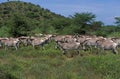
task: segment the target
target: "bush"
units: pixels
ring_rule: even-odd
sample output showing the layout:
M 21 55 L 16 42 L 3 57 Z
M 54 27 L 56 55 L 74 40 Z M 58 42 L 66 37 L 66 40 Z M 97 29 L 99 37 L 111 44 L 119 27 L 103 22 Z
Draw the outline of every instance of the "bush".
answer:
M 2 26 L 0 29 L 0 37 L 7 37 L 11 36 L 9 33 L 10 28 L 5 26 Z
M 112 32 L 112 33 L 107 36 L 110 37 L 118 37 L 119 39 L 120 35 L 120 32 Z

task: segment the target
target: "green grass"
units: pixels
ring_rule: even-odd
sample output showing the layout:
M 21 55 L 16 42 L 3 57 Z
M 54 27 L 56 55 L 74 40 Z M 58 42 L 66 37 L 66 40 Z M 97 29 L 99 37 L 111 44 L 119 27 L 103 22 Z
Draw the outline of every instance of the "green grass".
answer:
M 105 51 L 104 53 L 100 53 L 96 54 L 96 50 L 95 49 L 92 51 L 86 50 L 88 51 L 81 51 L 82 56 L 78 56 L 74 54 L 75 55 L 71 58 L 69 55 L 74 53 L 74 51 L 71 51 L 65 55 L 62 55 L 61 51 L 57 49 L 54 49 L 54 43 L 50 43 L 52 44 L 47 44 L 46 43 L 44 51 L 42 48 L 38 47 L 37 49 L 33 49 L 32 46 L 24 47 L 22 47 L 16 51 L 17 50 L 10 49 L 7 51 L 3 50 L 5 49 L 0 49 L 0 79 L 119 79 L 120 77 L 120 54 L 116 55 L 112 54 L 112 52 L 110 51 Z M 118 50 L 120 50 L 119 48 Z

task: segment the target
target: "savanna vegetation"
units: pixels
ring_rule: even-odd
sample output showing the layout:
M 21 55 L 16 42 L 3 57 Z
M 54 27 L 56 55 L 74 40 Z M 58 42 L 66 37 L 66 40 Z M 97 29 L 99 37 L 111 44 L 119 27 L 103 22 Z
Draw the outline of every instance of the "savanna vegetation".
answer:
M 0 79 L 119 79 L 120 77 L 120 54 L 116 55 L 112 54 L 111 51 L 109 51 L 101 52 L 96 55 L 96 49 L 93 49 L 92 52 L 88 50 L 89 51 L 85 51 L 81 50 L 81 56 L 76 55 L 74 51 L 71 51 L 65 55 L 61 54 L 61 50 L 57 49 L 54 48 L 55 44 L 56 43 L 52 42 L 49 44 L 45 44 L 45 47 L 44 51 L 42 48 L 33 49 L 32 46 L 25 47 L 25 46 L 20 47 L 17 51 L 13 49 L 12 48 L 6 51 L 2 48 L 0 50 Z M 29 3 L 18 1 L 8 1 L 10 2 L 1 3 L 0 6 L 0 37 L 15 37 L 33 35 L 37 33 L 41 33 L 62 34 L 87 34 L 100 36 L 109 37 L 119 37 L 120 33 L 120 17 L 115 17 L 116 23 L 115 21 L 115 25 L 104 25 L 104 23 L 100 21 L 96 21 L 96 17 L 95 14 L 89 12 L 75 13 L 75 14 L 68 17 L 65 17 L 54 13 L 47 9 L 45 9 L 39 6 L 40 5 L 35 5 L 31 3 Z M 119 47 L 117 51 L 120 51 Z M 73 56 L 72 58 L 70 57 Z
M 119 69 L 120 63 L 120 55 L 115 55 L 111 52 L 113 51 L 106 51 L 103 53 L 99 52 L 101 53 L 96 54 L 96 49 L 95 49 L 92 51 L 80 51 L 81 55 L 82 56 L 78 56 L 74 51 L 71 51 L 65 55 L 63 55 L 59 49 L 55 49 L 54 47 L 55 43 L 53 42 L 50 43 L 52 44 L 48 44 L 44 45 L 45 49 L 44 50 L 40 48 L 35 49 L 34 50 L 32 46 L 24 47 L 20 47 L 18 51 L 14 50 L 15 49 L 10 49 L 7 51 L 3 50 L 5 49 L 0 49 L 0 78 L 3 79 L 119 79 L 120 75 L 119 76 L 120 67 Z M 71 57 L 72 56 L 74 57 Z
M 44 33 L 61 34 L 89 34 L 93 35 L 112 36 L 113 35 L 117 36 L 119 35 L 119 31 L 120 19 L 119 17 L 115 17 L 116 21 L 116 25 L 103 25 L 105 24 L 101 21 L 96 21 L 96 15 L 92 13 L 88 12 L 76 13 L 73 15 L 68 16 L 70 17 L 65 17 L 54 13 L 47 9 L 45 9 L 39 6 L 40 5 L 35 5 L 31 3 L 22 2 L 18 1 L 11 1 L 9 2 L 1 3 L 0 6 L 0 35 L 1 37 L 5 36 L 9 37 L 12 36 L 16 37 L 24 35 L 24 36 L 28 35 L 32 35 L 36 33 Z M 104 27 L 106 26 L 111 26 L 109 27 Z

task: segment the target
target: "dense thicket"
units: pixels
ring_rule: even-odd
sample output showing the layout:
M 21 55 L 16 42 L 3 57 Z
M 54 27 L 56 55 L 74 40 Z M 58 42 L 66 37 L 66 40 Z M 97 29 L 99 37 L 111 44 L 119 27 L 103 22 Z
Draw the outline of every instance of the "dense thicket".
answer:
M 54 23 L 54 19 L 56 22 L 56 19 L 64 19 L 66 18 L 60 15 L 54 14 L 56 13 L 51 12 L 47 9 L 42 8 L 38 5 L 36 5 L 29 3 L 17 1 L 9 1 L 11 2 L 1 3 L 0 6 L 0 32 L 1 30 L 0 36 L 14 36 L 27 35 L 33 33 L 48 32 L 48 33 L 52 32 L 51 33 L 55 32 L 54 29 Z M 53 26 L 51 25 L 53 24 Z
M 28 35 L 32 35 L 36 33 L 44 33 L 61 34 L 91 34 L 107 36 L 108 36 L 109 33 L 109 36 L 115 35 L 118 36 L 119 34 L 119 29 L 120 27 L 116 26 L 115 28 L 115 25 L 110 27 L 104 27 L 104 24 L 100 21 L 96 21 L 96 16 L 92 13 L 87 12 L 79 13 L 74 13 L 76 14 L 69 16 L 71 17 L 65 17 L 58 14 L 56 14 L 48 10 L 43 8 L 38 5 L 36 5 L 29 3 L 18 1 L 8 1 L 10 2 L 1 3 L 0 6 L 0 36 L 12 36 L 16 37 L 24 35 L 24 36 Z M 120 25 L 120 18 L 118 17 L 116 17 L 116 24 L 119 25 Z

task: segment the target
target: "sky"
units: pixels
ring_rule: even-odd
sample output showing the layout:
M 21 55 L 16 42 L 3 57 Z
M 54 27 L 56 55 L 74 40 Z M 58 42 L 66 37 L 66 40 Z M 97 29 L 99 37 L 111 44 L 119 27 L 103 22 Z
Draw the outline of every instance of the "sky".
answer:
M 57 13 L 55 14 L 59 14 L 67 17 L 71 15 L 74 15 L 76 13 L 87 12 L 91 12 L 96 15 L 96 19 L 97 21 L 101 21 L 106 25 L 110 25 L 114 24 L 115 20 L 114 18 L 118 16 L 119 18 L 120 14 L 120 0 L 21 0 L 19 1 L 30 2 L 34 4 L 39 5 L 44 8 L 49 9 L 51 11 Z M 0 0 L 0 4 L 1 2 L 5 2 L 8 0 Z

